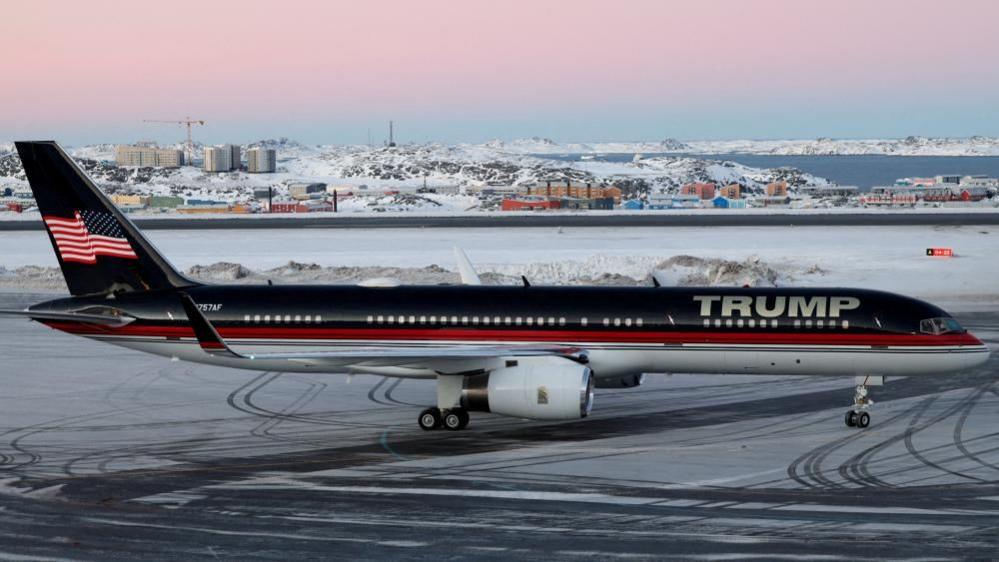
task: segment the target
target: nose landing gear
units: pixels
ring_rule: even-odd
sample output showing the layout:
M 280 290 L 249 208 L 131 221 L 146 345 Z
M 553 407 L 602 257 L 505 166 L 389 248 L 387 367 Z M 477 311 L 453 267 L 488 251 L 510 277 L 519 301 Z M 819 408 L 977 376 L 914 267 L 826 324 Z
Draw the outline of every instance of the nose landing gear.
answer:
M 868 385 L 882 385 L 884 381 L 882 377 L 877 377 L 869 376 L 867 377 L 857 377 L 858 384 L 855 388 L 854 403 L 853 407 L 846 412 L 844 420 L 846 425 L 849 427 L 867 428 L 871 422 L 871 417 L 867 410 L 875 403 L 869 396 Z

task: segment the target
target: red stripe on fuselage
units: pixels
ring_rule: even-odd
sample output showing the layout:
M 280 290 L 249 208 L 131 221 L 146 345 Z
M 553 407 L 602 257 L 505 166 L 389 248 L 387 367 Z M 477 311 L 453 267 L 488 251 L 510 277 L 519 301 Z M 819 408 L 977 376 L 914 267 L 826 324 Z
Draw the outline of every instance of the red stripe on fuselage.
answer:
M 578 343 L 595 342 L 649 344 L 728 344 L 789 345 L 835 345 L 938 346 L 983 345 L 980 341 L 970 333 L 937 335 L 917 334 L 803 333 L 791 332 L 716 331 L 710 332 L 688 331 L 568 330 L 511 330 L 442 328 L 438 329 L 404 328 L 352 328 L 253 326 L 215 327 L 223 339 L 326 340 L 438 340 L 445 341 L 568 342 Z M 42 321 L 52 328 L 78 335 L 108 335 L 173 338 L 190 338 L 196 336 L 189 326 L 141 324 L 135 323 L 120 327 L 112 327 L 72 322 Z

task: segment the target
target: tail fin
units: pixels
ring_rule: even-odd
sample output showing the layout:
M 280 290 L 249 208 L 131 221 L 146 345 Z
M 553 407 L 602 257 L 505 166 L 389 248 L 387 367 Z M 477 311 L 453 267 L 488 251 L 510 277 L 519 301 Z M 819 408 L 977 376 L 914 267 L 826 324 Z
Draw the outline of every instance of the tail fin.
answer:
M 97 295 L 188 287 L 196 284 L 176 271 L 128 219 L 102 194 L 88 177 L 54 141 L 16 142 L 16 147 L 69 289 L 74 296 Z

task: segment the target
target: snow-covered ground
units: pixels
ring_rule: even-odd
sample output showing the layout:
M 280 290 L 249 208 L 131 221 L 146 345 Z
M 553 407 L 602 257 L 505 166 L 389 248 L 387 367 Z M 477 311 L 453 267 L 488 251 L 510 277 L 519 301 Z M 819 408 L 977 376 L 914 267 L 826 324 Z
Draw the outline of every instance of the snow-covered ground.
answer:
M 241 274 L 230 266 L 198 270 L 202 278 L 262 283 L 267 277 L 279 282 L 356 282 L 365 278 L 389 276 L 416 283 L 456 282 L 453 246 L 460 245 L 489 283 L 514 283 L 523 274 L 537 284 L 564 283 L 647 284 L 653 270 L 664 284 L 679 284 L 843 286 L 862 287 L 901 292 L 960 309 L 999 304 L 999 260 L 994 259 L 999 245 L 999 228 L 966 226 L 960 227 L 836 227 L 598 228 L 543 228 L 240 230 L 198 231 L 149 231 L 147 236 L 182 270 L 229 261 L 249 270 Z M 42 232 L 4 232 L 0 239 L 0 286 L 58 288 L 61 282 L 56 269 L 17 270 L 26 266 L 56 267 L 56 262 L 47 238 Z M 927 258 L 924 249 L 933 246 L 953 247 L 956 258 Z

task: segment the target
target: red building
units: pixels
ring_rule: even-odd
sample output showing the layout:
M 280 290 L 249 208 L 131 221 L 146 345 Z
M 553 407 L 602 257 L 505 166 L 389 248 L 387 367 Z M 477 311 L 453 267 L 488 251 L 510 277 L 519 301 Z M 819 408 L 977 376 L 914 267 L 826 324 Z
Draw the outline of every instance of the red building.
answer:
M 535 210 L 540 210 L 559 209 L 561 206 L 560 201 L 556 200 L 540 199 L 521 199 L 507 198 L 502 201 L 501 210 L 506 211 Z
M 285 201 L 281 202 L 274 202 L 270 204 L 270 213 L 298 213 L 321 212 L 333 212 L 334 210 L 332 205 L 324 202 L 312 201 L 302 203 L 293 201 Z

